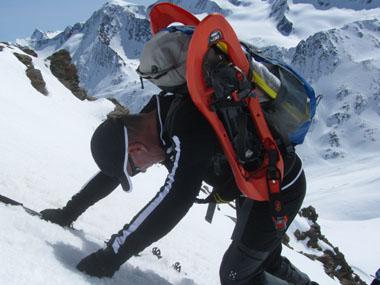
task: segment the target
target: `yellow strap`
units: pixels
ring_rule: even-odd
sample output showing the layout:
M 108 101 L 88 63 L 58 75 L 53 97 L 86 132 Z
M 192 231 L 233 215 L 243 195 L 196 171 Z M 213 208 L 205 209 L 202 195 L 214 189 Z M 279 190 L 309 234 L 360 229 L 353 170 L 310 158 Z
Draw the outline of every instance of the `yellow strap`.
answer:
M 263 78 L 258 75 L 254 70 L 252 81 L 260 87 L 270 98 L 275 99 L 277 98 L 277 93 L 265 82 Z
M 226 43 L 222 41 L 219 41 L 216 45 L 220 51 L 221 50 L 224 53 L 228 55 L 228 47 Z
M 228 201 L 223 200 L 221 196 L 217 193 L 215 193 L 214 196 L 216 202 L 219 203 L 228 203 Z

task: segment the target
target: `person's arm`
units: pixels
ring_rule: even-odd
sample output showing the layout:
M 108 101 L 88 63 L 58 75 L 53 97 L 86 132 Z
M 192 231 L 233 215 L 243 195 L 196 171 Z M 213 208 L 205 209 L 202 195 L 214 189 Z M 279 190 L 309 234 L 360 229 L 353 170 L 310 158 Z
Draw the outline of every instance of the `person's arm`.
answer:
M 115 271 L 127 260 L 133 255 L 138 253 L 154 242 L 166 235 L 186 214 L 194 202 L 200 188 L 204 174 L 208 167 L 207 159 L 211 156 L 212 148 L 201 140 L 188 140 L 173 136 L 173 141 L 172 166 L 164 184 L 154 198 L 134 217 L 132 221 L 116 234 L 112 236 L 105 249 L 103 249 L 87 257 L 78 264 L 78 269 L 92 275 L 100 277 L 105 276 L 112 276 Z
M 118 179 L 113 177 L 108 176 L 102 172 L 98 172 L 95 176 L 90 179 L 82 188 L 82 189 L 71 198 L 63 208 L 53 209 L 46 209 L 40 212 L 42 219 L 55 223 L 64 227 L 69 226 L 82 214 L 91 206 L 107 196 L 117 188 L 120 183 Z

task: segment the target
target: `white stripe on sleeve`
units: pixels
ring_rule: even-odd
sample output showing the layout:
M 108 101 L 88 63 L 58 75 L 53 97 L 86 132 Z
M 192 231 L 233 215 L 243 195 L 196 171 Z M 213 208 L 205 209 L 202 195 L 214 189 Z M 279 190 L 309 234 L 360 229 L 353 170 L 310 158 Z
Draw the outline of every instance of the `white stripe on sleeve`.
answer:
M 123 230 L 120 236 L 116 237 L 112 245 L 113 249 L 116 255 L 120 248 L 126 241 L 129 236 L 138 229 L 138 228 L 147 218 L 160 204 L 164 199 L 170 192 L 172 188 L 172 183 L 173 185 L 175 175 L 177 170 L 181 152 L 179 139 L 177 136 L 173 136 L 173 141 L 175 145 L 175 150 L 176 154 L 174 164 L 172 169 L 168 177 L 163 190 L 157 194 L 155 198 L 144 208 L 127 228 Z

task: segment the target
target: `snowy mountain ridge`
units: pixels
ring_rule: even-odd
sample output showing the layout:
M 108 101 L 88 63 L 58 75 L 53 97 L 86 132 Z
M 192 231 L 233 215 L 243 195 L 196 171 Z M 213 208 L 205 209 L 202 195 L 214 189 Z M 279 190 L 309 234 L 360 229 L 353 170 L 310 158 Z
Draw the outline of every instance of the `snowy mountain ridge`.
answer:
M 355 153 L 372 150 L 376 152 L 380 139 L 380 125 L 378 119 L 380 112 L 379 92 L 380 88 L 380 19 L 374 19 L 351 23 L 341 28 L 318 33 L 297 45 L 290 63 L 298 71 L 311 81 L 317 93 L 323 96 L 318 112 L 316 126 L 308 139 L 313 140 L 314 143 L 324 147 L 322 155 L 326 158 L 349 155 L 348 150 L 355 150 Z
M 135 70 L 137 66 L 137 60 L 144 44 L 151 37 L 149 23 L 145 17 L 145 6 L 130 4 L 120 0 L 109 2 L 96 12 L 84 23 L 78 23 L 73 26 L 69 26 L 61 33 L 50 39 L 40 31 L 36 30 L 33 34 L 28 43 L 42 55 L 46 57 L 60 49 L 65 49 L 70 52 L 72 59 L 78 70 L 81 84 L 86 90 L 88 95 L 94 97 L 110 97 L 118 99 L 136 111 L 140 108 L 142 103 L 138 102 L 136 107 L 133 107 L 133 98 L 127 94 L 136 92 L 140 95 L 140 84 Z
M 294 4 L 301 3 L 309 3 L 311 4 L 318 9 L 329 9 L 333 7 L 351 9 L 361 10 L 364 9 L 371 9 L 380 7 L 380 1 L 378 0 L 347 0 L 343 1 L 339 0 L 293 0 Z
M 207 14 L 214 13 L 220 13 L 226 16 L 227 16 L 233 12 L 230 9 L 221 7 L 217 2 L 210 0 L 171 0 L 167 1 L 163 0 L 158 0 L 160 1 L 157 1 L 149 7 L 148 6 L 148 10 L 155 4 L 164 2 L 168 2 L 174 4 L 183 8 L 189 11 L 194 14 L 198 14 L 207 13 Z M 233 1 L 229 1 L 231 4 L 236 5 L 240 5 L 244 3 L 237 2 L 232 0 Z

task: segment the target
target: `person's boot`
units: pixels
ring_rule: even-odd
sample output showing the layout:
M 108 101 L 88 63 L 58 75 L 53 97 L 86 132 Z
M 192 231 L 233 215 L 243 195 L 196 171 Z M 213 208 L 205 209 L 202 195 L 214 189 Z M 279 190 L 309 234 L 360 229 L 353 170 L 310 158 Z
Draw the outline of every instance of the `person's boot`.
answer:
M 71 213 L 65 206 L 64 208 L 52 209 L 46 209 L 40 212 L 41 216 L 42 219 L 59 225 L 63 227 L 68 227 L 78 218 L 80 214 L 74 215 L 76 214 Z
M 91 206 L 100 200 L 108 195 L 119 185 L 119 181 L 115 178 L 110 177 L 100 172 L 93 178 L 82 188 L 80 192 L 74 195 L 63 208 L 53 209 L 46 209 L 40 212 L 42 220 L 43 219 L 59 225 L 63 227 L 69 226 L 82 214 Z
M 111 247 L 106 247 L 105 249 L 101 249 L 87 256 L 80 261 L 76 266 L 78 270 L 86 274 L 91 276 L 100 278 L 107 277 L 111 278 L 124 262 L 124 260 L 119 258 L 113 251 Z
M 306 274 L 302 272 L 297 268 L 286 258 L 281 256 L 281 262 L 280 264 L 275 270 L 271 270 L 270 273 L 279 278 L 288 282 L 292 285 L 318 285 L 318 284 L 310 280 L 310 279 Z

